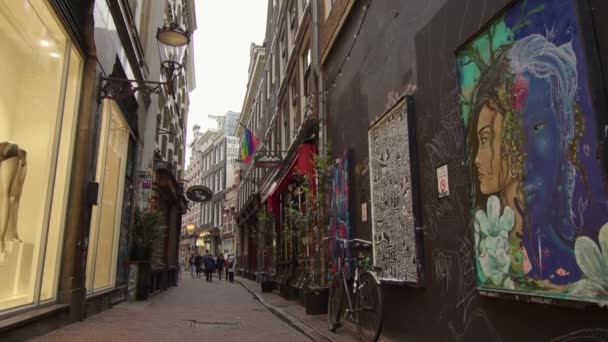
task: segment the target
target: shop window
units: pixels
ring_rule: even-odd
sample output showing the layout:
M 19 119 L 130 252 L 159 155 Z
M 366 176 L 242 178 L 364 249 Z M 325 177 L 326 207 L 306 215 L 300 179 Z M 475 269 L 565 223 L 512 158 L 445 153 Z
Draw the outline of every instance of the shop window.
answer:
M 168 108 L 167 107 L 163 107 L 164 116 L 163 123 L 163 128 L 169 128 L 170 118 L 170 113 Z
M 167 137 L 166 135 L 162 135 L 161 150 L 161 154 L 163 157 L 163 159 L 166 155 L 167 149 Z
M 291 133 L 290 128 L 290 116 L 289 109 L 285 101 L 282 106 L 283 118 L 283 130 L 284 146 L 284 150 L 288 150 L 290 145 L 291 140 L 290 133 Z
M 87 261 L 87 292 L 89 293 L 108 288 L 115 284 L 117 251 L 121 217 L 125 175 L 128 151 L 128 128 L 122 114 L 114 101 L 105 100 L 98 156 L 96 180 L 99 184 L 99 198 L 98 205 L 93 207 Z
M 38 1 L 3 1 L 0 7 L 0 35 L 3 45 L 0 51 L 0 65 L 3 81 L 0 85 L 0 191 L 0 313 L 7 310 L 54 300 L 56 296 L 66 211 L 69 191 L 71 164 L 74 142 L 83 59 L 73 47 L 58 20 L 44 2 Z

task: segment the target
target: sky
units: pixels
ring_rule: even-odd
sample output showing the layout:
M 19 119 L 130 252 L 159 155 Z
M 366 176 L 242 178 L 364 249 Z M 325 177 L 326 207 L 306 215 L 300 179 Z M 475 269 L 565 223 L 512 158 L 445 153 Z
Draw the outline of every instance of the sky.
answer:
M 222 115 L 229 110 L 241 112 L 247 84 L 251 43 L 262 44 L 264 39 L 267 13 L 267 0 L 196 0 L 195 5 L 197 29 L 193 34 L 195 66 L 196 87 L 190 94 L 190 106 L 188 120 L 187 143 L 192 142 L 192 127 L 196 124 L 201 125 L 201 131 L 216 127 L 215 120 L 207 119 L 207 115 Z M 185 161 L 189 162 L 190 151 L 187 149 Z

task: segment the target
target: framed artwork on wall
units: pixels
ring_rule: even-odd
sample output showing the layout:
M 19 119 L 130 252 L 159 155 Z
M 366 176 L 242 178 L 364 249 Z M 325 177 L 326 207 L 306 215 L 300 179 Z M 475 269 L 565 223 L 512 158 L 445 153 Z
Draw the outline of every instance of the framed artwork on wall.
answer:
M 477 285 L 481 294 L 492 296 L 511 296 L 516 299 L 549 304 L 606 303 L 608 299 L 608 197 L 605 174 L 601 166 L 607 156 L 601 154 L 600 142 L 606 129 L 602 103 L 597 102 L 597 75 L 601 70 L 596 63 L 592 28 L 585 19 L 589 10 L 587 1 L 571 0 L 523 0 L 512 2 L 473 37 L 456 51 L 462 120 L 466 135 L 466 156 L 470 185 L 470 214 L 477 269 Z
M 419 285 L 422 280 L 422 239 L 421 230 L 416 228 L 420 226 L 418 179 L 418 168 L 416 148 L 415 121 L 412 97 L 406 96 L 401 98 L 393 107 L 378 118 L 370 127 L 368 131 L 370 169 L 371 210 L 374 266 L 378 269 L 377 274 L 382 282 L 389 283 Z

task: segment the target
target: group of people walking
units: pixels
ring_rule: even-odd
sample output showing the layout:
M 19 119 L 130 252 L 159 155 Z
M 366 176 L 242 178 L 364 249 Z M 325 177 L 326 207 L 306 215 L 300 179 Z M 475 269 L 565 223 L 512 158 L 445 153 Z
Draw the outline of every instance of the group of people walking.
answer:
M 189 263 L 190 265 L 192 278 L 196 277 L 200 278 L 203 271 L 207 282 L 212 282 L 213 275 L 216 270 L 220 281 L 225 270 L 225 277 L 226 281 L 233 282 L 237 262 L 235 256 L 225 251 L 226 259 L 223 253 L 216 257 L 206 250 L 204 255 L 201 255 L 197 252 L 191 256 Z

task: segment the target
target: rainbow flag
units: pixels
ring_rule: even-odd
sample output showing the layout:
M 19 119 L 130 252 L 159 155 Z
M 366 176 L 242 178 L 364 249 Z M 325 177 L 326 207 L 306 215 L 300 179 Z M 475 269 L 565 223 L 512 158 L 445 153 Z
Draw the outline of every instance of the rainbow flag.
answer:
M 243 162 L 248 163 L 252 158 L 256 152 L 256 148 L 260 141 L 251 131 L 251 130 L 245 127 L 245 132 L 241 143 L 240 158 Z

